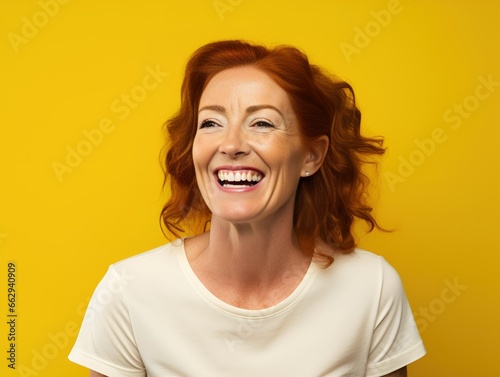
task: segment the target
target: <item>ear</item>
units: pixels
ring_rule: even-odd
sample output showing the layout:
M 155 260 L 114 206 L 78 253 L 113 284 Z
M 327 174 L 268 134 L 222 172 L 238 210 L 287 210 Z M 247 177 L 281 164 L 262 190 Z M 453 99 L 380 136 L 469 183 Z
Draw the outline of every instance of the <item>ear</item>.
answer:
M 305 177 L 310 176 L 317 172 L 320 169 L 329 147 L 329 141 L 327 135 L 322 135 L 315 140 L 309 147 L 309 150 L 306 158 L 301 176 Z

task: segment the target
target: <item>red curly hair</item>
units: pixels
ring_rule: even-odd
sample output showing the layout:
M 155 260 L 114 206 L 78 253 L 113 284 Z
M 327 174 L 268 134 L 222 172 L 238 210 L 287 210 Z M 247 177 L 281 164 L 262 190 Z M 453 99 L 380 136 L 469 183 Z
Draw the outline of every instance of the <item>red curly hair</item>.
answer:
M 166 148 L 164 185 L 170 184 L 170 197 L 161 212 L 161 218 L 168 231 L 178 238 L 186 230 L 196 234 L 205 231 L 211 215 L 198 189 L 192 157 L 192 148 L 197 126 L 197 116 L 200 97 L 209 80 L 223 70 L 240 66 L 251 66 L 265 72 L 287 93 L 298 120 L 302 137 L 306 147 L 323 134 L 329 138 L 329 148 L 320 170 L 312 176 L 300 178 L 296 198 L 293 223 L 299 247 L 307 256 L 312 256 L 324 265 L 331 265 L 334 256 L 314 249 L 319 238 L 344 254 L 353 251 L 355 244 L 353 226 L 356 219 L 360 219 L 368 223 L 370 231 L 375 227 L 380 228 L 371 213 L 372 209 L 366 202 L 366 189 L 369 181 L 362 168 L 370 156 L 384 154 L 383 139 L 363 137 L 360 132 L 361 113 L 356 106 L 354 92 L 349 84 L 324 72 L 317 66 L 309 63 L 307 56 L 294 47 L 280 46 L 272 49 L 238 40 L 212 42 L 199 48 L 191 57 L 187 65 L 181 91 L 181 104 L 179 112 L 165 123 L 168 142 Z

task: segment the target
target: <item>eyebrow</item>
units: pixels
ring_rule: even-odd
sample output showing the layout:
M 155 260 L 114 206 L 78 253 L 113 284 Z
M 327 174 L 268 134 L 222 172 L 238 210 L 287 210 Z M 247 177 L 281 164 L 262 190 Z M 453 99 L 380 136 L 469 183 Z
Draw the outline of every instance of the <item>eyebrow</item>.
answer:
M 277 112 L 284 118 L 283 114 L 282 113 L 279 109 L 272 105 L 262 104 L 264 105 L 257 105 L 251 106 L 246 109 L 246 113 L 248 114 L 264 109 L 271 109 L 276 111 Z M 217 105 L 209 105 L 203 107 L 199 109 L 199 113 L 200 112 L 204 110 L 212 110 L 217 112 L 224 113 L 226 112 L 226 110 L 223 106 Z

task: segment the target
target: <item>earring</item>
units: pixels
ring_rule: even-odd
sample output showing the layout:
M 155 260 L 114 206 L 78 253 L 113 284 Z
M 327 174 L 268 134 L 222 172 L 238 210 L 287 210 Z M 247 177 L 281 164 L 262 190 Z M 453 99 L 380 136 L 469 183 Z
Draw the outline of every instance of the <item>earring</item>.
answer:
M 310 174 L 310 170 L 306 170 L 305 172 L 305 176 L 309 176 Z

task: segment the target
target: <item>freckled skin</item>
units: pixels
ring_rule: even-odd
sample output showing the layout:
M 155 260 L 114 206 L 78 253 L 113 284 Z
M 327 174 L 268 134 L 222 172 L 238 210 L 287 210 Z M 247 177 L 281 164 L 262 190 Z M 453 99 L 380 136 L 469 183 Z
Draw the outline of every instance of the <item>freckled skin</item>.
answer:
M 262 219 L 266 217 L 282 216 L 284 211 L 292 215 L 296 189 L 307 158 L 307 153 L 302 144 L 294 113 L 286 92 L 282 89 L 266 74 L 254 68 L 248 67 L 239 67 L 222 71 L 211 80 L 201 96 L 199 109 L 198 128 L 193 147 L 193 158 L 200 190 L 213 216 L 233 222 L 242 222 Z M 253 191 L 235 193 L 221 191 L 213 174 L 220 166 L 237 166 L 255 169 L 263 174 L 263 179 Z

